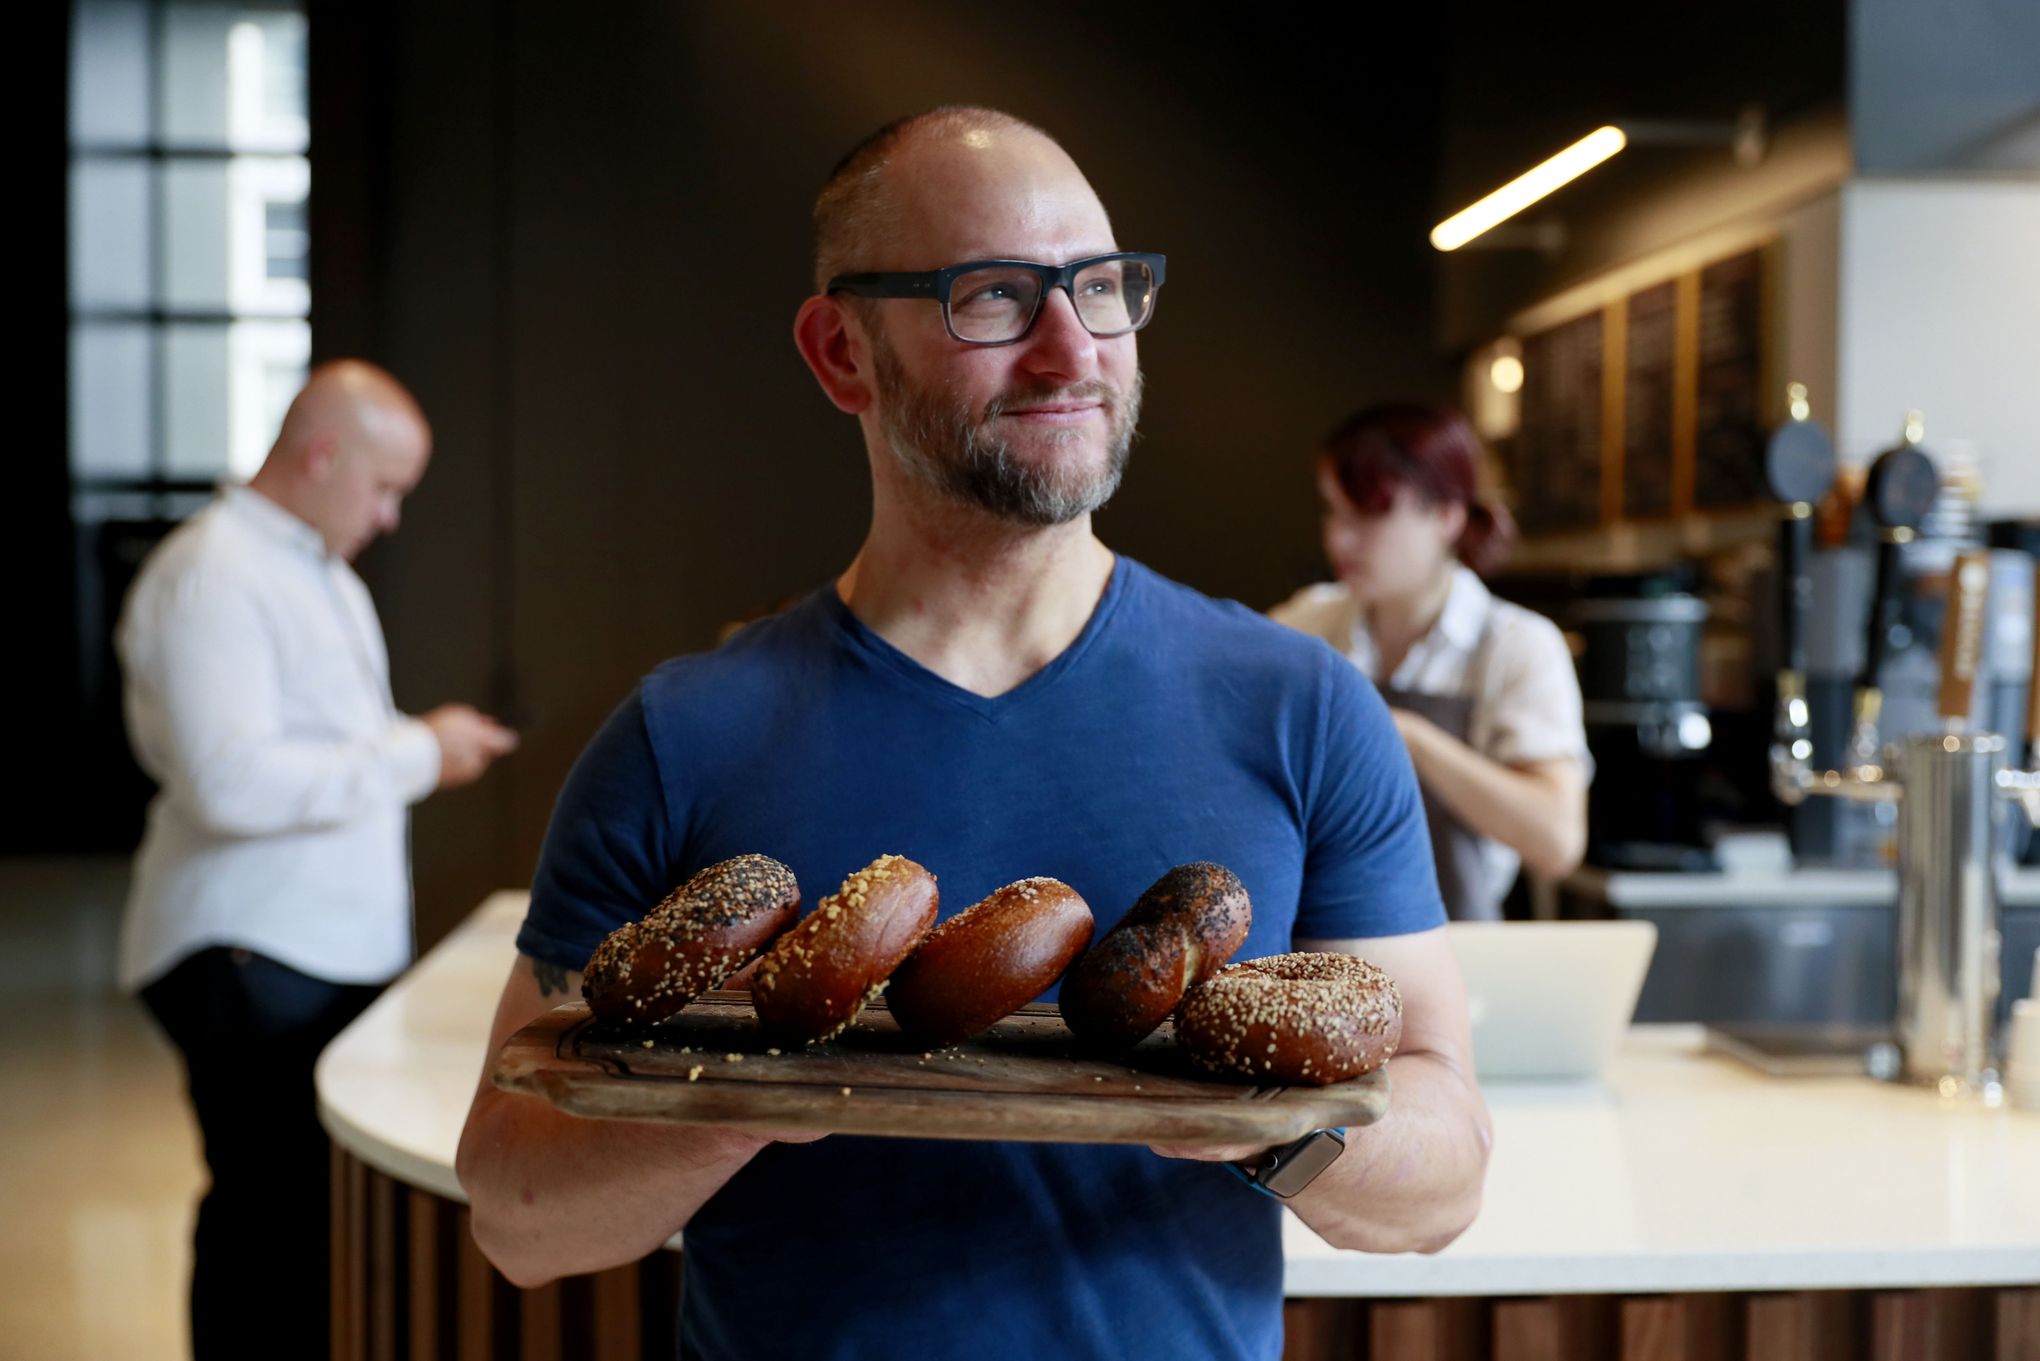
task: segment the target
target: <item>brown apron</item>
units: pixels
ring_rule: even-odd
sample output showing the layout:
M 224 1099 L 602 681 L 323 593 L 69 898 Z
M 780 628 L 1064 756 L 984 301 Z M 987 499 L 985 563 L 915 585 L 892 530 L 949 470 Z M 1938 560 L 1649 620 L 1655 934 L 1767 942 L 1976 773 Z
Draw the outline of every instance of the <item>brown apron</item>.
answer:
M 1483 849 L 1486 839 L 1455 817 L 1426 787 L 1421 787 L 1440 889 L 1449 919 L 1501 921 L 1503 900 L 1509 885 L 1490 885 Z M 1405 690 L 1382 684 L 1378 689 L 1387 705 L 1417 713 L 1463 743 L 1469 740 L 1475 703 L 1474 694 L 1448 696 Z M 1491 621 L 1483 627 L 1467 672 L 1470 684 L 1477 688 L 1485 672 L 1493 633 Z

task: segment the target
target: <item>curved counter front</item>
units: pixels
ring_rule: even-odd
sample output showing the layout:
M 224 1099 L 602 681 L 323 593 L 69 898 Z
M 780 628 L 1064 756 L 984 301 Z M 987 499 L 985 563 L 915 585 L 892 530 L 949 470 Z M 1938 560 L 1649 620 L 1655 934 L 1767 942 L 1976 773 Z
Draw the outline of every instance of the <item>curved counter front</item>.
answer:
M 1496 1139 L 1481 1219 L 1438 1255 L 1378 1256 L 1332 1249 L 1292 1216 L 1286 1224 L 1289 1355 L 1395 1358 L 1562 1357 L 1584 1361 L 1882 1355 L 1914 1361 L 2040 1358 L 2040 1113 L 1982 1109 L 1863 1079 L 1773 1079 L 1701 1052 L 1697 1027 L 1637 1027 L 1605 1085 L 1489 1084 Z M 525 1292 L 504 1283 L 473 1248 L 452 1163 L 527 896 L 506 891 L 493 895 L 328 1047 L 316 1072 L 321 1117 L 335 1144 L 335 1357 L 536 1356 L 672 1356 L 678 1253 Z

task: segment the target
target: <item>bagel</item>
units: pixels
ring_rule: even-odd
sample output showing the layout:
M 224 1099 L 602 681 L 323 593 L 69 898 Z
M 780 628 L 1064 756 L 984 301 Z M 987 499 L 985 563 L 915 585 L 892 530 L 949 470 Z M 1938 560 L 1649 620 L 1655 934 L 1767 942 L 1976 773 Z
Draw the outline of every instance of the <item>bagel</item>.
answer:
M 921 865 L 898 855 L 884 855 L 849 876 L 837 892 L 826 897 L 800 923 L 780 936 L 763 958 L 751 980 L 753 1004 L 764 1028 L 785 1041 L 810 1044 L 830 1039 L 845 1029 L 925 936 L 937 916 L 939 897 L 935 877 Z
M 619 926 L 596 947 L 584 971 L 582 989 L 593 1015 L 603 1020 L 652 1026 L 669 1018 L 701 994 L 721 985 L 797 920 L 800 896 L 795 876 L 786 865 L 760 854 L 737 856 L 701 870 L 655 905 L 642 919 Z
M 1093 917 L 1085 901 L 1064 882 L 1038 876 L 1007 885 L 935 927 L 893 978 L 886 995 L 890 1009 L 903 1030 L 930 1045 L 954 1044 L 975 1035 L 1047 990 L 1084 949 L 1095 931 Z
M 1225 1075 L 1250 1078 L 1267 1085 L 1326 1085 L 1370 1073 L 1397 1052 L 1402 1026 L 1400 995 L 1394 981 L 1380 968 L 1351 954 L 1290 953 L 1246 961 L 1220 971 L 1186 1000 L 1177 1018 L 1176 1036 L 1190 1056 L 1206 1068 Z
M 1131 1047 L 1154 1031 L 1179 1005 L 1187 993 L 1225 965 L 1246 939 L 1251 923 L 1251 904 L 1243 884 L 1228 868 L 1209 862 L 1194 862 L 1171 869 L 1146 890 L 1118 924 L 1076 963 L 1060 993 L 1060 1010 L 1077 1038 L 1101 1047 Z

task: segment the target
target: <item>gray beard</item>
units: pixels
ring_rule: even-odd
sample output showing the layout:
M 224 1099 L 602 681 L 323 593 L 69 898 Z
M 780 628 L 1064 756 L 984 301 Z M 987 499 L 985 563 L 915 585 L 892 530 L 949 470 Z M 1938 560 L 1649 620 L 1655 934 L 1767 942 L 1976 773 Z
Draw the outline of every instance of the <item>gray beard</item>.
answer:
M 1103 397 L 1111 424 L 1105 467 L 1095 475 L 1033 467 L 1014 458 L 1008 441 L 996 434 L 999 413 L 1050 393 L 995 399 L 976 420 L 966 409 L 911 385 L 890 346 L 878 339 L 873 347 L 877 384 L 883 405 L 881 428 L 894 459 L 913 479 L 950 499 L 1012 523 L 1032 527 L 1059 526 L 1104 507 L 1118 488 L 1129 460 L 1140 408 L 1143 380 L 1139 373 L 1123 398 L 1096 384 L 1071 395 Z M 1058 446 L 1084 437 L 1067 430 L 1054 437 Z

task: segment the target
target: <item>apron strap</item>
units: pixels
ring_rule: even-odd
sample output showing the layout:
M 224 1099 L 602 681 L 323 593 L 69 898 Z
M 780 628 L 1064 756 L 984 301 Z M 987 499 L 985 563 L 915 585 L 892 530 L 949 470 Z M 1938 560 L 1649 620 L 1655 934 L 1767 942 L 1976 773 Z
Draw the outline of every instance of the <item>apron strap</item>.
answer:
M 1487 882 L 1485 839 L 1456 818 L 1427 788 L 1422 793 L 1441 895 L 1451 919 L 1499 920 L 1500 896 Z M 1380 690 L 1385 702 L 1420 714 L 1454 737 L 1471 745 L 1472 733 L 1483 704 L 1483 690 L 1494 638 L 1492 609 L 1467 664 L 1467 690 L 1461 695 L 1435 695 L 1383 686 Z

